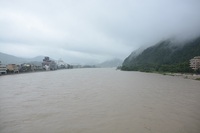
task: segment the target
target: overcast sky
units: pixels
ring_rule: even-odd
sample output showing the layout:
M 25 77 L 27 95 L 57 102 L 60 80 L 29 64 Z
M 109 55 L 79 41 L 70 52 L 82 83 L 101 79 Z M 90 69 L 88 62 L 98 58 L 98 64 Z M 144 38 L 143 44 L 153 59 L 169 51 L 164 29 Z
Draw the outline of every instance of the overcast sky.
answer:
M 125 59 L 132 51 L 144 46 L 151 45 L 163 39 L 171 37 L 188 38 L 200 35 L 200 0 L 0 0 L 0 52 L 10 54 L 21 57 L 34 57 L 40 55 L 46 55 L 56 59 L 62 59 L 68 63 L 74 63 L 85 64 L 101 62 L 108 59 L 116 58 Z

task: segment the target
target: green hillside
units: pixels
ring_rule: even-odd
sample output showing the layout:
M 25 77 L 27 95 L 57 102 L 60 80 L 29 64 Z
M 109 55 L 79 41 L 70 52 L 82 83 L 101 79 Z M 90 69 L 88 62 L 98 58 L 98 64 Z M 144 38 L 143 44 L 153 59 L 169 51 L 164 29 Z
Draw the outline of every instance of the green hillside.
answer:
M 197 38 L 191 41 L 186 42 L 183 44 L 176 44 L 177 42 L 176 43 L 170 40 L 166 40 L 159 43 L 144 50 L 143 52 L 136 56 L 134 55 L 134 51 L 130 56 L 125 59 L 122 66 L 122 70 L 135 71 L 142 71 L 149 72 L 153 71 L 166 72 L 192 72 L 192 69 L 190 69 L 189 64 L 189 60 L 195 56 L 199 56 L 200 54 L 200 37 Z

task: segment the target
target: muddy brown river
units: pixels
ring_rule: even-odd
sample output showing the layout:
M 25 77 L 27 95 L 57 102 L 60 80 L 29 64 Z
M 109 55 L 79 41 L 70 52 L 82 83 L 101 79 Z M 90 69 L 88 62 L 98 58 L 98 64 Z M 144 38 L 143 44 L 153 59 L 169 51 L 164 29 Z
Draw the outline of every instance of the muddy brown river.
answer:
M 118 71 L 114 69 L 96 68 L 94 69 L 76 69 L 20 74 L 0 76 L 0 133 L 200 133 L 200 81 L 185 79 L 181 77 L 173 76 L 166 76 L 158 74 L 135 72 Z

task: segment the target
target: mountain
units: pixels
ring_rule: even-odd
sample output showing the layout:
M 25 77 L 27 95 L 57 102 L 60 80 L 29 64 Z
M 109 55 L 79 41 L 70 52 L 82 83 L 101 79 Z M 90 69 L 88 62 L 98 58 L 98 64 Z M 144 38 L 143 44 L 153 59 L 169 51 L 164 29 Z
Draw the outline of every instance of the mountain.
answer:
M 180 72 L 190 72 L 192 71 L 189 66 L 189 60 L 195 56 L 199 56 L 200 54 L 200 37 L 197 38 L 186 42 L 179 43 L 171 40 L 170 39 L 162 41 L 158 43 L 153 46 L 146 48 L 144 51 L 137 55 L 136 52 L 132 52 L 124 61 L 122 66 L 122 70 L 129 70 L 144 71 L 148 72 L 149 71 L 159 71 Z
M 3 53 L 0 52 L 0 60 L 2 64 L 20 64 L 28 62 L 42 62 L 42 61 L 44 58 L 44 56 L 39 56 L 32 58 L 24 58 L 18 57 L 11 55 Z
M 29 61 L 33 61 L 42 62 L 45 56 L 36 56 L 36 57 L 28 59 Z M 50 57 L 50 59 L 51 59 L 51 58 Z
M 123 61 L 119 59 L 115 58 L 116 59 L 108 60 L 99 64 L 96 65 L 99 67 L 105 67 L 103 68 L 107 67 L 105 68 L 110 67 L 116 67 L 121 66 Z

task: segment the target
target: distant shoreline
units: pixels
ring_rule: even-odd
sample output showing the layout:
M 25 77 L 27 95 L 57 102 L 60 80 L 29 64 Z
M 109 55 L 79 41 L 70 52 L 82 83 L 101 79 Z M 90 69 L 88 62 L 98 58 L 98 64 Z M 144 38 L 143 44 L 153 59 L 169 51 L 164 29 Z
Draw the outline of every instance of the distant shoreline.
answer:
M 33 71 L 24 72 L 14 73 L 0 74 L 0 76 L 4 76 L 13 75 L 26 74 L 34 73 L 45 72 L 51 72 L 61 70 L 68 70 L 66 69 L 59 69 L 55 70 L 47 70 Z
M 200 82 L 200 74 L 186 73 L 177 73 L 163 72 L 143 72 L 146 73 L 154 73 L 168 76 L 172 76 L 181 77 L 185 79 L 199 80 Z M 23 74 L 35 73 L 42 72 L 53 72 L 51 70 L 45 71 L 46 70 L 42 70 L 40 71 L 36 71 L 24 72 L 14 73 L 0 74 L 0 76 L 14 75 Z M 57 69 L 60 70 L 68 70 L 66 69 Z M 115 70 L 119 70 L 121 69 L 117 69 Z M 123 71 L 125 70 L 120 70 Z
M 169 73 L 165 72 L 167 73 L 158 73 L 164 75 L 173 76 L 182 77 L 186 79 L 199 80 L 200 82 L 200 75 L 199 74 L 187 73 Z
M 166 72 L 151 71 L 146 72 L 144 71 L 138 71 L 138 72 L 153 73 L 164 75 L 170 76 L 174 76 L 181 77 L 186 79 L 199 80 L 200 82 L 200 74 L 190 73 L 180 73 Z M 128 71 L 126 70 L 118 69 L 122 71 Z

